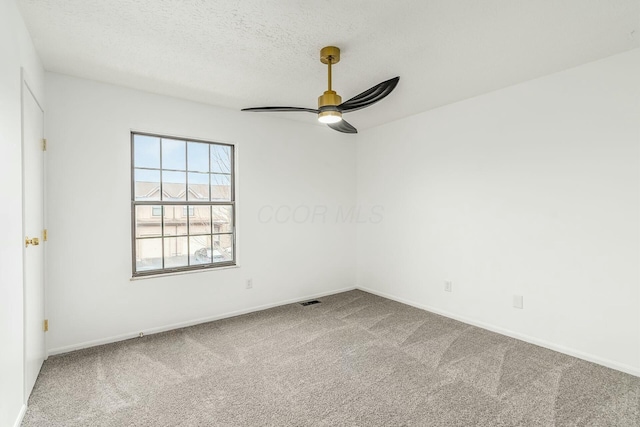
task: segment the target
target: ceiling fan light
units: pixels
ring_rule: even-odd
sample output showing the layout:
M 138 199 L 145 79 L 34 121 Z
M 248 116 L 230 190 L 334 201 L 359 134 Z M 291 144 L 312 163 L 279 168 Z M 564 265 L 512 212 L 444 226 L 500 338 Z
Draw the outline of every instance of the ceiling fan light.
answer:
M 340 122 L 342 119 L 342 113 L 338 111 L 328 110 L 330 111 L 324 111 L 319 113 L 318 116 L 318 121 L 322 123 L 328 124 Z

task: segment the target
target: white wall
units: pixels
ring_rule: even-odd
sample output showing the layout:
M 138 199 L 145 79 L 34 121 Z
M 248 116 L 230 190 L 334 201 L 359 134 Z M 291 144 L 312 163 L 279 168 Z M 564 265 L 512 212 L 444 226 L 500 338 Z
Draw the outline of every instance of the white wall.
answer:
M 26 70 L 31 85 L 37 97 L 42 100 L 43 71 L 23 21 L 13 0 L 0 0 L 0 198 L 0 222 L 2 229 L 0 236 L 0 426 L 14 426 L 24 409 L 23 388 L 23 346 L 24 342 L 23 329 L 22 225 L 21 154 L 21 66 Z
M 640 227 L 640 48 L 629 52 L 361 132 L 358 142 L 358 201 L 365 208 L 378 205 L 384 206 L 384 221 L 358 225 L 358 285 L 389 296 L 640 375 Z M 524 295 L 524 310 L 512 308 L 512 295 Z M 444 292 L 444 281 L 453 281 L 453 293 Z
M 262 115 L 229 110 L 51 73 L 46 74 L 47 97 L 46 131 L 48 142 L 48 266 L 47 308 L 49 321 L 48 350 L 53 353 L 209 318 L 355 286 L 355 224 L 351 221 L 335 221 L 339 207 L 352 207 L 355 203 L 355 138 L 328 129 Z M 130 133 L 131 129 L 237 144 L 238 172 L 238 243 L 240 268 L 235 268 L 131 281 Z M 278 221 L 271 220 L 269 207 L 261 212 L 264 206 L 282 209 Z M 306 218 L 306 208 L 322 213 L 326 207 L 326 215 Z M 300 207 L 294 220 L 287 217 L 287 209 Z M 245 281 L 253 278 L 253 290 L 245 290 Z

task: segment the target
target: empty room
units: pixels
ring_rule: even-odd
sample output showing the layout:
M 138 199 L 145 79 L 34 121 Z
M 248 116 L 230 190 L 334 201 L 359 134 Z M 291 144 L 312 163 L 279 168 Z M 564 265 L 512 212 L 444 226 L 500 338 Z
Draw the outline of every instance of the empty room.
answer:
M 192 1 L 0 0 L 0 385 L 0 427 L 154 426 L 558 426 L 640 427 L 640 0 L 446 0 Z

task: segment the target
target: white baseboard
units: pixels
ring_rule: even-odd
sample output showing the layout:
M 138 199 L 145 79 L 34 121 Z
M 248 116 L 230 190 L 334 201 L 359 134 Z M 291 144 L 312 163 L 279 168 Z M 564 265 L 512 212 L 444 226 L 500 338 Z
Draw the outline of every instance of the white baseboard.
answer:
M 23 404 L 16 420 L 14 424 L 14 427 L 20 427 L 23 420 L 24 416 L 26 413 L 27 405 L 25 404 Z
M 407 300 L 399 297 L 365 287 L 357 285 L 357 289 L 373 294 L 443 316 L 507 336 L 552 350 L 623 372 L 640 377 L 640 369 L 596 356 L 573 349 L 503 328 L 458 315 L 426 305 Z
M 127 333 L 109 337 L 103 338 L 51 349 L 47 350 L 47 357 L 50 356 L 101 345 L 121 341 L 138 337 L 141 331 L 144 335 L 149 335 L 209 322 L 263 310 L 279 306 L 290 304 L 324 296 L 331 295 L 356 289 L 355 287 L 349 287 L 347 288 L 337 289 L 330 291 L 281 301 L 253 307 L 208 317 L 152 328 L 140 331 Z

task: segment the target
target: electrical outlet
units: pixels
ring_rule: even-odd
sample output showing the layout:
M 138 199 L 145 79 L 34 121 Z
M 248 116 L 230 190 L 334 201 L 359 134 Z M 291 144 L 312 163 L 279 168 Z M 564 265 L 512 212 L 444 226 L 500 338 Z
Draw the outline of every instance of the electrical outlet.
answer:
M 252 279 L 247 279 L 246 284 L 246 289 L 251 289 L 253 288 L 253 284 Z
M 513 298 L 513 306 L 514 308 L 523 309 L 523 296 L 519 295 L 514 295 Z
M 447 292 L 452 292 L 452 282 L 450 281 L 445 281 L 444 284 L 444 290 Z

